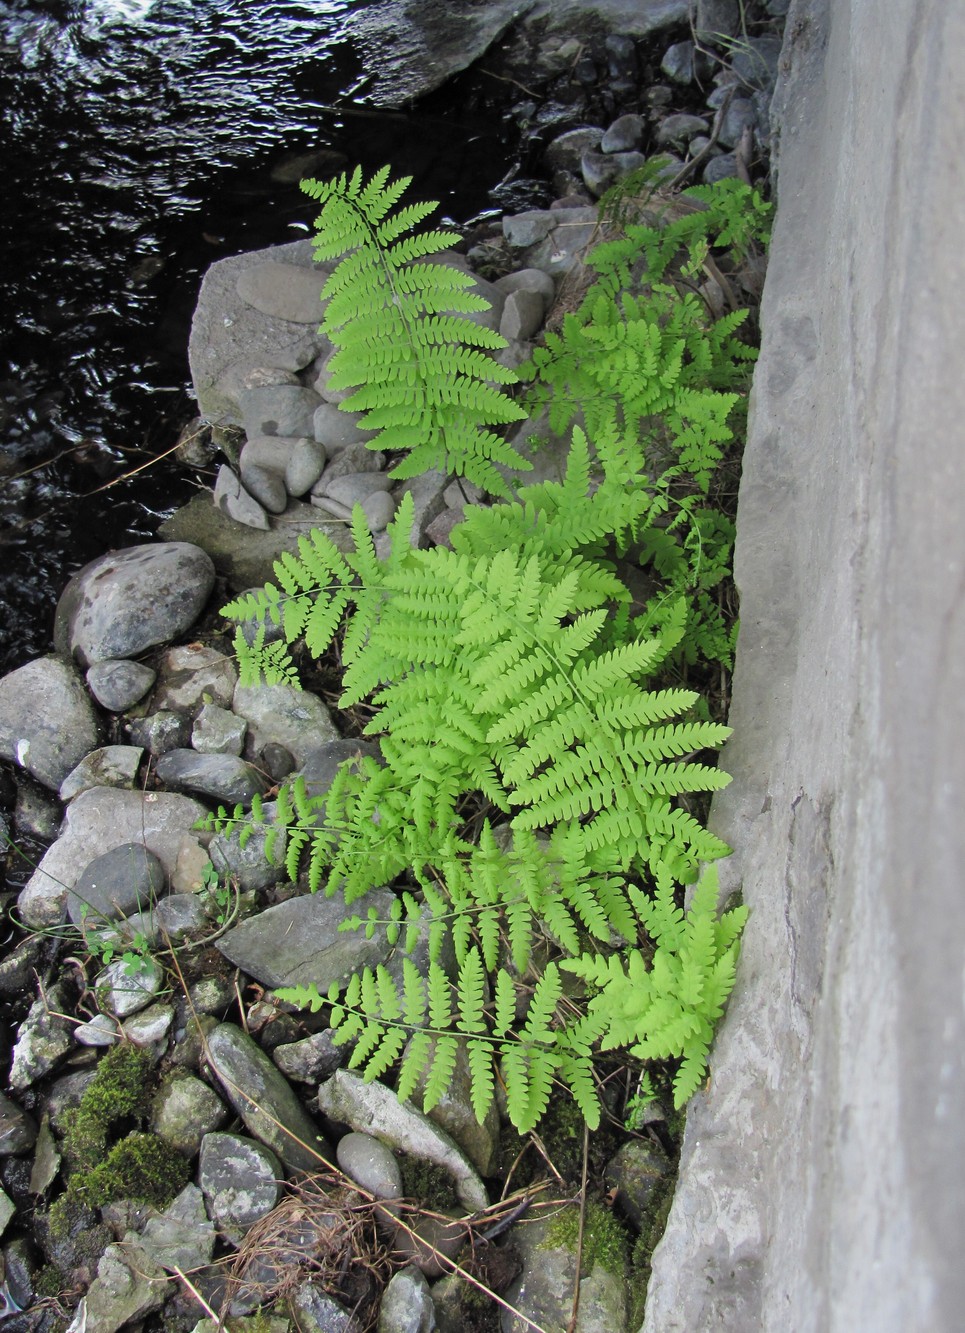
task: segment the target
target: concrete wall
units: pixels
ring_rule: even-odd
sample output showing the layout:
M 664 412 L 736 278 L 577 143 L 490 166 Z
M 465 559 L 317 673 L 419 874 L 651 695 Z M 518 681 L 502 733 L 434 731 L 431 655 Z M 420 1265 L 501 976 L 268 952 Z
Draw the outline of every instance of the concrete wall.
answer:
M 645 1328 L 648 1333 L 773 1330 L 782 1333 L 938 1333 L 965 1328 L 965 261 L 965 2 L 946 0 L 794 0 L 788 19 L 780 104 L 779 209 L 763 306 L 764 336 L 739 505 L 737 567 L 743 617 L 731 717 L 736 732 L 723 758 L 735 781 L 716 806 L 716 829 L 737 849 L 726 875 L 752 908 L 739 982 L 712 1059 L 713 1084 L 696 1102 L 687 1128 L 680 1184 L 667 1234 L 656 1254 Z

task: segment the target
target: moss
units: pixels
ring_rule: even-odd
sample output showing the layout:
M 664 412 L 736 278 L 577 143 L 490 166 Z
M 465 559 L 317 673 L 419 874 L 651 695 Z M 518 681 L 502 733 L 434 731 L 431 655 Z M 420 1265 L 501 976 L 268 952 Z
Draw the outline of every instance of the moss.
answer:
M 64 1151 L 67 1159 L 76 1170 L 88 1171 L 103 1163 L 111 1131 L 120 1123 L 131 1120 L 140 1121 L 147 1114 L 153 1065 L 147 1052 L 128 1044 L 122 1044 L 111 1049 L 100 1060 L 94 1077 L 85 1089 L 79 1106 L 65 1115 Z
M 187 1182 L 189 1171 L 188 1163 L 183 1157 L 153 1134 L 133 1132 L 116 1144 L 104 1160 L 88 1172 L 75 1174 L 68 1185 L 68 1195 L 91 1207 L 102 1207 L 108 1203 L 122 1199 L 141 1201 L 164 1207 L 175 1197 Z
M 627 1237 L 621 1224 L 608 1209 L 594 1199 L 587 1200 L 583 1230 L 582 1275 L 588 1274 L 596 1264 L 618 1277 L 626 1277 Z M 575 1206 L 563 1209 L 553 1221 L 541 1246 L 546 1249 L 569 1248 L 575 1252 L 579 1241 L 580 1209 Z
M 459 1202 L 452 1176 L 444 1168 L 420 1158 L 403 1156 L 400 1161 L 404 1196 L 417 1202 L 426 1210 L 438 1212 L 459 1208 Z

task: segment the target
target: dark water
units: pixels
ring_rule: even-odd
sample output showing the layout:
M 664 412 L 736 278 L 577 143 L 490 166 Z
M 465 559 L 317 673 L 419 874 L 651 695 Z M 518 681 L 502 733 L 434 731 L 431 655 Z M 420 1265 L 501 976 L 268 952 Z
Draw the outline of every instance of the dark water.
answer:
M 186 358 L 188 324 L 202 273 L 218 257 L 306 235 L 313 208 L 294 183 L 278 181 L 278 168 L 294 154 L 323 150 L 370 168 L 388 160 L 399 173 L 414 174 L 420 195 L 442 200 L 443 213 L 462 221 L 485 210 L 511 159 L 511 130 L 485 106 L 469 113 L 455 91 L 412 115 L 376 113 L 365 106 L 370 79 L 345 39 L 343 24 L 359 0 L 263 3 L 241 0 L 78 0 L 74 3 L 0 3 L 0 674 L 49 649 L 53 606 L 66 580 L 80 565 L 109 549 L 151 537 L 160 519 L 190 497 L 199 481 L 169 460 L 152 461 L 174 445 L 180 427 L 192 413 Z

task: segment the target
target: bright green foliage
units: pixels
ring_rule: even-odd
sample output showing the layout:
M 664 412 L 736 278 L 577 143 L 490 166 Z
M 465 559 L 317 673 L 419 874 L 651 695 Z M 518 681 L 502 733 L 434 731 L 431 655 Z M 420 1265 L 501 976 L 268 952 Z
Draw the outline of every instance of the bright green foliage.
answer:
M 520 487 L 514 501 L 470 509 L 445 548 L 413 549 L 411 500 L 402 501 L 380 559 L 360 509 L 352 519 L 353 550 L 342 552 L 317 531 L 276 564 L 276 581 L 224 608 L 234 619 L 268 619 L 317 657 L 339 642 L 344 708 L 365 702 L 383 757 L 344 764 L 326 797 L 310 797 L 300 781 L 281 792 L 267 844 L 294 880 L 307 864 L 309 886 L 361 905 L 345 929 L 381 930 L 408 956 L 428 923 L 429 962 L 423 972 L 403 956 L 401 980 L 383 968 L 363 971 L 324 997 L 311 985 L 283 992 L 298 1004 L 328 1007 L 339 1040 L 353 1043 L 351 1064 L 371 1080 L 396 1070 L 401 1097 L 421 1086 L 429 1109 L 448 1087 L 460 1043 L 467 1051 L 475 1112 L 482 1119 L 501 1080 L 512 1120 L 522 1132 L 537 1125 L 555 1084 L 569 1088 L 590 1125 L 599 1122 L 593 1053 L 623 1045 L 650 1059 L 682 1059 L 675 1092 L 682 1101 L 702 1077 L 711 1031 L 732 983 L 741 912 L 716 920 L 716 878 L 705 872 L 686 916 L 674 897 L 727 848 L 687 809 L 689 795 L 718 790 L 729 778 L 701 756 L 721 745 L 729 729 L 702 719 L 699 695 L 667 679 L 667 663 L 728 656 L 734 640 L 712 597 L 726 570 L 733 527 L 704 498 L 750 353 L 735 337 L 736 318 L 710 327 L 695 302 L 680 302 L 669 285 L 652 296 L 614 301 L 595 296 L 544 364 L 551 396 L 562 382 L 561 356 L 575 377 L 594 377 L 601 394 L 584 408 L 589 431 L 574 429 L 564 478 Z M 398 266 L 384 257 L 420 209 L 385 223 L 397 195 L 383 173 L 365 188 L 358 173 L 325 193 L 322 258 L 354 245 L 355 272 L 390 293 L 411 259 L 438 249 L 400 248 Z M 387 383 L 422 356 L 421 329 L 438 318 L 419 283 L 402 325 L 373 298 L 369 340 L 387 340 Z M 242 679 L 293 682 L 297 677 L 284 647 L 236 638 Z M 613 557 L 638 557 L 654 572 L 660 588 L 640 611 Z M 379 381 L 379 356 L 343 345 L 350 383 Z M 439 443 L 449 408 L 419 390 L 423 425 Z M 397 895 L 387 922 L 363 902 L 371 888 L 393 884 Z M 250 814 L 219 815 L 217 828 L 245 820 L 245 837 L 266 818 L 257 800 Z M 337 336 L 349 311 L 334 283 L 326 318 Z M 569 972 L 594 988 L 588 1006 L 563 988 Z M 656 442 L 673 456 L 656 477 L 647 457 Z M 437 324 L 428 341 L 444 350 L 456 326 Z M 561 425 L 573 415 L 562 393 L 552 403 Z M 604 961 L 619 939 L 630 949 L 624 960 Z M 604 264 L 616 282 L 623 254 Z
M 674 1081 L 674 1103 L 677 1108 L 689 1099 L 706 1073 L 706 1060 L 714 1029 L 734 982 L 739 936 L 747 918 L 747 907 L 739 906 L 717 917 L 719 887 L 715 868 L 711 867 L 702 876 L 685 913 L 675 903 L 675 885 L 667 875 L 658 873 L 656 893 L 651 900 L 632 887 L 630 891 L 653 944 L 652 958 L 635 948 L 622 955 L 586 955 L 560 964 L 597 988 L 580 1026 L 579 1039 L 588 1043 L 599 1040 L 602 1050 L 628 1046 L 631 1054 L 646 1060 L 683 1057 Z
M 389 181 L 388 166 L 364 183 L 360 169 L 327 182 L 303 181 L 302 188 L 323 206 L 316 220 L 315 255 L 320 262 L 342 256 L 321 293 L 326 305 L 321 328 L 337 349 L 330 363 L 332 389 L 355 389 L 340 407 L 365 413 L 361 426 L 378 432 L 368 447 L 407 453 L 391 475 L 409 479 L 433 467 L 463 475 L 494 494 L 507 495 L 507 486 L 494 464 L 517 468 L 529 466 L 490 426 L 521 419 L 526 414 L 497 386 L 515 384 L 518 378 L 489 354 L 506 346 L 504 338 L 468 317 L 489 308 L 485 299 L 473 292 L 474 277 L 448 264 L 425 261 L 459 239 L 455 233 L 439 230 L 412 235 L 412 229 L 435 209 L 433 203 L 395 207 L 412 178 Z

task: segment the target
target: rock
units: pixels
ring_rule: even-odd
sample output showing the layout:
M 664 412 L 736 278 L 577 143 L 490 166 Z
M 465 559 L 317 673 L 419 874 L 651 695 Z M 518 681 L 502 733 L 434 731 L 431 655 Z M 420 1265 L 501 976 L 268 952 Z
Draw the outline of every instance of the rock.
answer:
M 163 894 L 166 884 L 165 871 L 160 859 L 142 844 L 133 842 L 120 845 L 97 857 L 86 866 L 67 898 L 67 910 L 70 920 L 78 926 L 85 922 L 89 927 L 129 916 L 135 912 L 149 908 Z
M 183 1273 L 191 1273 L 203 1269 L 211 1260 L 216 1239 L 215 1228 L 206 1213 L 202 1193 L 196 1184 L 189 1183 L 164 1211 L 151 1217 L 141 1231 L 141 1246 L 159 1266 L 170 1271 L 179 1270 Z
M 736 158 L 734 153 L 725 153 L 712 158 L 704 168 L 702 178 L 705 183 L 712 184 L 723 179 L 732 178 L 738 176 Z
M 212 975 L 200 978 L 189 987 L 188 994 L 191 1009 L 197 1014 L 210 1015 L 224 1014 L 236 1000 L 235 989 L 231 978 L 218 975 Z
M 30 662 L 0 679 L 0 757 L 14 762 L 29 772 L 46 787 L 56 790 L 78 763 L 99 744 L 98 721 L 80 678 L 71 667 L 52 656 Z
M 598 216 L 596 207 L 575 207 L 564 209 L 554 210 L 552 216 L 559 222 L 549 236 L 526 251 L 525 260 L 528 266 L 539 268 L 556 280 L 582 264 L 587 248 L 598 233 Z
M 437 470 L 430 470 L 400 484 L 394 493 L 399 501 L 407 494 L 412 495 L 414 519 L 412 533 L 412 545 L 422 546 L 427 525 L 445 508 L 444 491 L 449 482 L 449 475 Z
M 605 1168 L 604 1180 L 608 1190 L 616 1191 L 616 1202 L 636 1228 L 640 1229 L 652 1210 L 654 1199 L 662 1194 L 662 1190 L 672 1173 L 667 1157 L 650 1143 L 641 1139 L 633 1139 L 621 1146 Z
M 347 1047 L 335 1045 L 329 1030 L 311 1035 L 296 1042 L 277 1045 L 272 1052 L 273 1061 L 287 1078 L 317 1086 L 321 1079 L 329 1076 L 344 1064 L 348 1056 Z
M 258 502 L 242 485 L 239 479 L 227 464 L 222 464 L 218 471 L 213 494 L 213 502 L 216 508 L 233 521 L 247 527 L 263 530 L 267 530 L 269 525 L 265 510 Z
M 166 1143 L 187 1158 L 193 1158 L 200 1150 L 205 1136 L 218 1129 L 224 1123 L 228 1113 L 220 1097 L 208 1084 L 186 1072 L 175 1072 L 166 1077 L 154 1097 L 151 1114 L 151 1130 Z
M 262 1144 L 235 1134 L 209 1132 L 204 1137 L 200 1149 L 199 1182 L 214 1224 L 235 1244 L 258 1221 L 273 1209 L 281 1196 L 285 1170 L 276 1154 Z
M 249 1036 L 233 1025 L 222 1023 L 208 1037 L 208 1059 L 212 1069 L 250 1133 L 273 1150 L 290 1169 L 317 1170 L 322 1164 L 318 1155 L 332 1161 L 332 1152 L 304 1111 L 286 1080 Z
M 642 145 L 646 124 L 644 117 L 637 114 L 626 114 L 613 121 L 597 145 L 602 153 L 608 154 L 639 150 Z
M 268 529 L 259 530 L 238 525 L 213 505 L 210 493 L 201 492 L 161 525 L 160 532 L 164 537 L 195 543 L 207 552 L 219 573 L 225 577 L 233 590 L 240 591 L 261 585 L 274 578 L 274 564 L 285 551 L 297 552 L 299 539 L 315 529 L 323 530 L 340 550 L 349 550 L 352 541 L 342 524 L 328 523 L 308 505 L 293 500 L 283 514 L 271 518 Z
M 322 475 L 327 461 L 327 453 L 326 446 L 314 439 L 297 439 L 285 470 L 285 486 L 289 494 L 300 498 L 309 492 Z
M 338 1165 L 354 1182 L 379 1199 L 399 1200 L 403 1193 L 402 1174 L 394 1154 L 378 1139 L 368 1134 L 353 1132 L 343 1136 L 336 1148 Z
M 324 704 L 314 695 L 286 685 L 256 686 L 239 686 L 235 689 L 232 706 L 234 712 L 248 723 L 247 751 L 253 755 L 269 742 L 280 744 L 289 750 L 300 766 L 312 751 L 327 742 L 339 739 L 339 734 Z
M 115 551 L 89 563 L 70 580 L 56 607 L 54 637 L 57 650 L 64 657 L 74 655 L 84 668 L 101 661 L 136 657 L 148 648 L 177 638 L 197 620 L 213 588 L 215 572 L 212 562 L 201 549 L 184 542 L 164 542 Z
M 83 759 L 68 775 L 61 784 L 58 794 L 61 801 L 66 804 L 82 793 L 92 788 L 113 786 L 125 788 L 133 788 L 144 749 L 139 746 L 112 745 L 94 750 Z
M 666 51 L 661 62 L 660 69 L 672 82 L 684 85 L 691 83 L 694 76 L 694 65 L 695 49 L 692 41 L 684 41 L 672 44 Z
M 326 480 L 352 473 L 381 471 L 385 466 L 386 456 L 383 451 L 369 449 L 365 444 L 357 443 L 342 447 L 330 457 L 323 475 Z
M 195 713 L 203 703 L 210 702 L 225 708 L 230 706 L 238 676 L 237 668 L 232 658 L 213 648 L 196 643 L 171 649 L 164 653 L 159 663 L 159 682 L 151 703 L 155 709 Z
M 361 504 L 369 529 L 373 533 L 383 532 L 395 516 L 397 505 L 396 497 L 384 492 L 373 492 L 364 499 Z
M 452 1076 L 440 1100 L 427 1114 L 432 1121 L 443 1129 L 459 1146 L 482 1176 L 491 1174 L 497 1152 L 500 1128 L 499 1115 L 494 1099 L 481 1126 L 477 1121 L 470 1098 L 471 1078 L 465 1045 L 460 1043 Z M 426 1085 L 426 1079 L 422 1076 L 415 1085 L 413 1100 L 421 1101 Z
M 251 464 L 242 464 L 241 480 L 248 493 L 270 514 L 282 514 L 287 506 L 288 498 L 284 477 L 276 472 Z
M 31 990 L 38 973 L 42 973 L 54 960 L 57 950 L 55 946 L 57 942 L 38 934 L 27 936 L 0 958 L 0 996 L 9 997 L 19 996 Z
M 66 1016 L 70 1014 L 72 1007 L 66 988 L 58 984 L 34 1001 L 26 1017 L 19 1025 L 9 1077 L 9 1087 L 15 1090 L 23 1090 L 52 1070 L 63 1056 L 72 1048 L 72 1025 Z
M 83 869 L 100 853 L 137 841 L 158 857 L 168 878 L 172 874 L 182 848 L 198 842 L 191 829 L 207 812 L 199 802 L 173 793 L 126 791 L 114 788 L 94 788 L 82 793 L 67 808 L 64 833 L 49 849 L 18 898 L 18 910 L 23 921 L 34 930 L 62 922 L 68 893 L 75 886 Z
M 255 308 L 237 292 L 240 275 L 265 263 L 292 265 L 305 272 L 310 281 L 317 276 L 310 239 L 228 258 L 211 265 L 204 277 L 192 323 L 189 350 L 190 369 L 201 414 L 212 422 L 241 424 L 240 385 L 252 369 L 278 368 L 292 372 L 308 367 L 326 342 L 312 325 L 298 324 L 269 315 Z
M 275 436 L 250 435 L 243 447 L 239 459 L 239 468 L 243 479 L 248 469 L 257 468 L 284 476 L 295 448 L 302 440 Z
M 534 292 L 540 295 L 544 302 L 544 311 L 549 308 L 555 298 L 555 284 L 548 274 L 537 268 L 524 268 L 511 273 L 496 281 L 495 287 L 507 297 L 512 293 L 520 290 Z
M 81 1310 L 75 1318 L 78 1333 L 113 1333 L 129 1322 L 161 1308 L 173 1289 L 172 1282 L 142 1246 L 136 1234 L 128 1233 L 121 1243 L 108 1245 L 98 1264 L 97 1275 L 81 1302 Z
M 89 1021 L 78 1025 L 74 1031 L 75 1041 L 82 1045 L 94 1048 L 107 1048 L 117 1044 L 120 1039 L 120 1025 L 116 1020 L 105 1014 L 97 1014 Z
M 528 1333 L 530 1320 L 547 1329 L 563 1329 L 569 1326 L 577 1268 L 578 1206 L 570 1204 L 550 1218 L 532 1221 L 512 1231 L 523 1261 L 522 1272 L 503 1293 L 507 1302 L 521 1313 L 517 1316 L 504 1307 L 500 1313 L 500 1333 Z M 578 1314 L 574 1333 L 625 1333 L 627 1322 L 627 1267 L 622 1234 L 616 1221 L 600 1205 L 590 1204 L 584 1230 Z
M 254 768 L 236 755 L 200 753 L 190 749 L 177 749 L 167 753 L 158 760 L 156 771 L 158 779 L 167 786 L 182 791 L 197 792 L 230 806 L 237 804 L 250 805 L 252 798 L 266 790 L 267 784 L 263 776 Z
M 162 710 L 140 718 L 135 718 L 130 721 L 127 728 L 130 737 L 142 750 L 147 749 L 152 756 L 156 757 L 186 746 L 190 738 L 191 730 L 190 718 L 180 713 Z
M 321 299 L 321 293 L 329 272 L 323 269 L 312 270 L 286 263 L 268 260 L 239 272 L 236 282 L 236 290 L 243 301 L 272 318 L 297 323 L 320 325 L 324 310 Z
M 156 1003 L 127 1019 L 122 1026 L 125 1039 L 135 1046 L 152 1052 L 155 1058 L 159 1059 L 165 1052 L 167 1037 L 175 1018 L 174 1009 L 168 1004 Z
M 157 904 L 154 914 L 160 934 L 173 942 L 177 942 L 189 936 L 199 933 L 208 923 L 208 919 L 196 892 L 170 893 Z
M 658 147 L 683 147 L 697 135 L 707 133 L 709 126 L 707 119 L 687 114 L 675 114 L 662 119 L 657 128 L 655 138 Z
M 587 188 L 594 197 L 599 197 L 609 189 L 646 164 L 646 157 L 638 152 L 623 152 L 609 154 L 588 150 L 584 153 L 581 163 L 582 176 Z
M 318 1102 L 320 1110 L 331 1119 L 349 1124 L 356 1131 L 373 1135 L 392 1148 L 443 1167 L 452 1177 L 460 1201 L 470 1212 L 488 1207 L 486 1188 L 469 1160 L 451 1138 L 424 1115 L 409 1105 L 401 1103 L 393 1091 L 379 1082 L 366 1083 L 359 1076 L 341 1069 L 319 1087 Z
M 436 1327 L 435 1313 L 432 1299 L 426 1279 L 418 1269 L 410 1266 L 394 1274 L 385 1288 L 379 1312 L 378 1333 L 431 1333 Z
M 286 437 L 312 437 L 314 412 L 322 400 L 312 389 L 291 385 L 272 385 L 248 390 L 243 393 L 241 403 L 246 431 L 250 435 L 274 435 Z
M 134 705 L 148 692 L 156 678 L 156 672 L 141 663 L 128 660 L 100 661 L 90 667 L 86 675 L 87 684 L 98 703 L 109 711 L 122 712 Z
M 294 771 L 296 766 L 294 758 L 286 747 L 274 742 L 269 742 L 261 749 L 256 757 L 258 766 L 263 769 L 274 783 L 280 783 Z
M 3 1266 L 5 1270 L 7 1295 L 21 1310 L 25 1310 L 33 1304 L 35 1295 L 34 1280 L 38 1266 L 33 1246 L 27 1239 L 16 1238 L 7 1242 L 3 1248 Z M 13 1326 L 9 1325 L 10 1333 L 13 1333 Z
M 377 492 L 388 492 L 394 483 L 385 472 L 376 471 L 358 472 L 333 476 L 326 472 L 314 488 L 313 495 L 322 495 L 343 505 L 350 511 L 355 504 L 360 504 L 369 496 Z
M 36 1142 L 38 1130 L 37 1124 L 32 1116 L 20 1108 L 18 1104 L 0 1091 L 0 1158 L 28 1152 Z
M 7 1195 L 4 1190 L 0 1189 L 0 1236 L 5 1230 L 7 1225 L 16 1212 L 15 1206 L 13 1202 Z
M 343 411 L 335 403 L 324 402 L 315 409 L 313 420 L 313 438 L 330 453 L 339 451 L 349 446 L 361 444 L 372 438 L 376 432 L 363 429 L 359 424 L 364 413 L 352 411 Z
M 724 147 L 735 148 L 740 141 L 746 127 L 754 128 L 757 120 L 754 104 L 749 99 L 736 97 L 730 103 L 722 118 L 719 131 L 718 140 Z
M 451 549 L 451 535 L 454 528 L 465 519 L 465 507 L 457 509 L 447 508 L 427 525 L 425 531 L 426 540 L 434 545 L 443 545 Z
M 15 827 L 18 834 L 33 837 L 49 844 L 57 837 L 62 819 L 62 805 L 55 796 L 25 775 L 18 784 L 15 812 Z
M 558 136 L 549 143 L 544 153 L 544 163 L 549 172 L 567 171 L 578 173 L 583 152 L 589 149 L 595 149 L 601 147 L 602 131 L 595 127 L 582 127 L 565 132 Z M 499 288 L 504 279 L 500 279 L 495 285 Z M 530 241 L 525 244 L 535 243 Z
M 241 756 L 247 729 L 247 723 L 232 712 L 215 704 L 204 704 L 199 712 L 192 729 L 191 742 L 192 748 L 200 754 Z
M 323 994 L 333 982 L 344 983 L 355 970 L 384 962 L 392 951 L 383 927 L 377 927 L 371 939 L 366 938 L 366 931 L 339 931 L 339 926 L 356 909 L 347 909 L 340 896 L 330 898 L 318 893 L 293 897 L 241 922 L 217 941 L 217 948 L 236 966 L 262 984 L 274 988 L 315 983 Z M 372 904 L 386 920 L 394 896 L 385 890 L 367 894 L 362 912 Z
M 164 979 L 163 970 L 155 960 L 148 956 L 142 956 L 132 963 L 121 958 L 112 962 L 96 976 L 95 987 L 99 1001 L 103 1008 L 119 1018 L 134 1014 L 148 1006 L 161 989 Z
M 555 216 L 549 210 L 531 210 L 520 214 L 503 216 L 503 235 L 511 246 L 518 249 L 531 247 L 548 237 L 558 224 Z M 592 150 L 584 148 L 584 153 Z
M 241 892 L 255 892 L 279 882 L 285 875 L 283 860 L 279 860 L 284 843 L 281 838 L 276 840 L 273 858 L 269 860 L 266 854 L 266 845 L 270 830 L 269 825 L 255 826 L 251 833 L 242 841 L 243 826 L 235 825 L 229 833 L 216 834 L 209 844 L 208 850 L 211 862 L 220 875 L 236 880 Z M 265 809 L 266 818 L 270 819 L 269 811 Z
M 289 1305 L 300 1333 L 361 1333 L 361 1324 L 330 1296 L 307 1281 L 300 1285 L 289 1299 Z
M 751 37 L 736 47 L 731 58 L 731 67 L 747 86 L 753 89 L 763 90 L 772 88 L 777 78 L 779 60 L 781 52 L 781 38 L 772 36 Z
M 696 0 L 696 10 L 694 28 L 696 40 L 705 44 L 717 45 L 720 37 L 734 37 L 740 32 L 741 16 L 739 0 Z M 728 51 L 730 43 L 722 43 L 723 50 Z
M 501 335 L 509 341 L 532 339 L 542 325 L 546 304 L 544 297 L 537 292 L 517 289 L 506 296 L 500 328 Z
M 55 1180 L 61 1164 L 61 1156 L 57 1150 L 57 1143 L 51 1131 L 49 1117 L 45 1113 L 40 1125 L 32 1167 L 28 1184 L 30 1193 L 34 1195 L 43 1195 Z M 94 1071 L 90 1070 L 91 1078 Z
M 428 1278 L 435 1278 L 452 1271 L 452 1264 L 446 1261 L 456 1259 L 467 1240 L 467 1228 L 457 1216 L 443 1212 L 439 1215 L 431 1214 L 417 1218 L 408 1228 L 399 1226 L 394 1243 L 394 1252 L 397 1257 L 410 1261 Z M 393 1205 L 387 1204 L 384 1210 L 391 1214 Z

